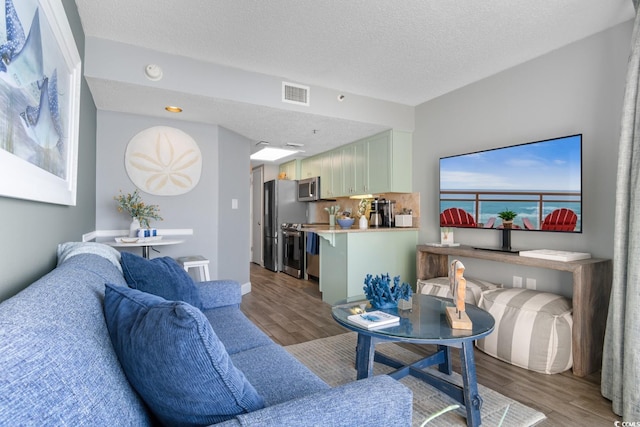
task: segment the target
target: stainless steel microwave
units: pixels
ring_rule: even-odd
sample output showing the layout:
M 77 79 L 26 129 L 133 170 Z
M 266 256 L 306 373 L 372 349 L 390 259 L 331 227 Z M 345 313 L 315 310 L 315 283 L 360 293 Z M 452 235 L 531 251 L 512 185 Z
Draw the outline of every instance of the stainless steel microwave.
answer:
M 320 200 L 320 177 L 313 177 L 304 179 L 298 181 L 297 192 L 297 200 L 305 202 L 314 201 Z

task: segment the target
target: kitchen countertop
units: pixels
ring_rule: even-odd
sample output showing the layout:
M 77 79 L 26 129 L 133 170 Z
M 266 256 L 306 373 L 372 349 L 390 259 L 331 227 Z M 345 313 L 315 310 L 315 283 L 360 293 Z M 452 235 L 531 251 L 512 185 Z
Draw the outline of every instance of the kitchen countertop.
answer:
M 417 227 L 373 227 L 365 229 L 360 229 L 354 225 L 349 229 L 343 229 L 338 226 L 332 228 L 327 225 L 318 225 L 306 226 L 302 228 L 302 231 L 308 232 L 325 233 L 350 233 L 383 232 L 408 231 L 417 231 L 420 229 Z

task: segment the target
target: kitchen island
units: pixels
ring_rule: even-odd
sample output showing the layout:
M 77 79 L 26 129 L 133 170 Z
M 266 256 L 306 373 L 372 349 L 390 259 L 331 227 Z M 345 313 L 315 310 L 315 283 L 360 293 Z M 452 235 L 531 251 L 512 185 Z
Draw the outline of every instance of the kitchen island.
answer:
M 319 289 L 322 293 L 323 301 L 333 305 L 340 300 L 364 294 L 363 288 L 366 275 L 370 274 L 374 276 L 388 273 L 391 277 L 400 276 L 401 282 L 407 282 L 413 286 L 416 281 L 416 248 L 419 228 L 370 228 L 362 230 L 358 228 L 344 229 L 338 227 L 318 226 L 304 229 L 317 233 L 320 238 L 320 276 Z

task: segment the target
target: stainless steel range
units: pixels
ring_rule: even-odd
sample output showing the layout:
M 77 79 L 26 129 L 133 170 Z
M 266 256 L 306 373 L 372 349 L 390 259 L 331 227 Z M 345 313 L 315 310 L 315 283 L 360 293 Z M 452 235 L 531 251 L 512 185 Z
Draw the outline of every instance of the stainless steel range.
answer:
M 283 272 L 297 278 L 303 278 L 304 274 L 305 244 L 304 234 L 302 231 L 302 224 L 290 223 L 283 223 L 281 227 L 283 239 Z

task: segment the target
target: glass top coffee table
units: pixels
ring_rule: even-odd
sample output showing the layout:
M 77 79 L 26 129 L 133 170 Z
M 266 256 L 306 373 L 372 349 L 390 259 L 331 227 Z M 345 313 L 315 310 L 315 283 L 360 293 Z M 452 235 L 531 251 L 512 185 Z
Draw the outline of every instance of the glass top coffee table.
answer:
M 358 333 L 356 356 L 357 379 L 367 378 L 373 375 L 373 361 L 390 366 L 396 369 L 388 375 L 396 379 L 411 375 L 424 381 L 448 395 L 465 406 L 468 426 L 481 426 L 480 409 L 482 400 L 478 392 L 472 342 L 487 335 L 494 330 L 495 320 L 488 312 L 467 303 L 465 309 L 473 325 L 472 330 L 451 329 L 446 318 L 446 307 L 453 306 L 452 300 L 428 295 L 413 294 L 411 309 L 404 310 L 395 308 L 381 310 L 400 317 L 400 323 L 392 326 L 375 329 L 368 329 L 351 322 L 346 318 L 350 315 L 373 310 L 364 296 L 341 301 L 332 308 L 332 316 L 341 325 Z M 376 352 L 375 347 L 378 342 L 407 342 L 419 344 L 437 344 L 437 351 L 428 357 L 408 365 Z M 452 374 L 450 351 L 451 347 L 460 348 L 462 387 L 447 378 Z M 443 376 L 428 368 L 435 365 Z

